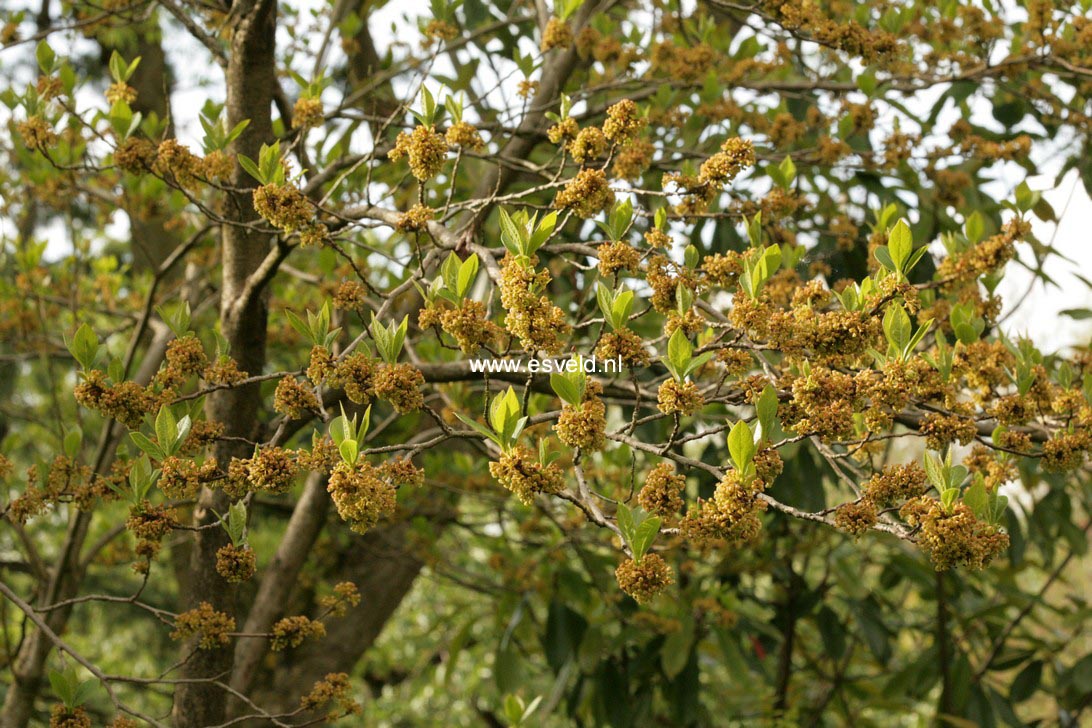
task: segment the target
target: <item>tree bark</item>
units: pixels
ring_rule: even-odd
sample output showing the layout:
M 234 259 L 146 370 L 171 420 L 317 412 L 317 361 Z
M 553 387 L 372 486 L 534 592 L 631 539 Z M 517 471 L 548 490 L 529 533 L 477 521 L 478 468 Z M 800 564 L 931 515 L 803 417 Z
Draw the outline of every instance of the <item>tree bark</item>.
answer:
M 222 271 L 220 327 L 240 368 L 254 375 L 264 368 L 268 303 L 265 293 L 248 288 L 248 280 L 269 253 L 271 237 L 246 225 L 258 218 L 252 204 L 253 181 L 237 164 L 233 180 L 236 191 L 228 194 L 221 244 Z M 226 109 L 229 128 L 248 118 L 251 124 L 233 145 L 232 152 L 257 159 L 261 145 L 272 139 L 271 107 L 275 88 L 275 37 L 277 6 L 275 0 L 254 0 L 234 3 L 230 54 L 226 71 Z M 228 693 L 211 681 L 229 679 L 233 658 L 231 648 L 200 650 L 191 642 L 183 646 L 182 678 L 198 682 L 183 682 L 176 688 L 173 718 L 177 728 L 198 728 L 224 722 Z M 215 571 L 216 551 L 228 542 L 223 528 L 204 528 L 196 532 L 190 564 L 190 608 L 206 601 L 218 610 L 235 615 L 235 589 Z M 261 389 L 256 385 L 219 390 L 207 398 L 207 419 L 224 424 L 226 436 L 256 439 Z M 214 523 L 230 504 L 223 491 L 204 488 L 194 510 L 193 526 L 202 527 Z M 252 453 L 245 443 L 223 440 L 214 451 L 221 468 L 227 468 L 233 457 L 249 457 Z
M 327 634 L 324 638 L 305 642 L 298 650 L 286 655 L 269 680 L 259 681 L 261 686 L 253 696 L 258 704 L 270 712 L 287 712 L 297 708 L 300 694 L 308 691 L 313 683 L 331 672 L 350 672 L 362 655 L 373 645 L 387 622 L 411 588 L 424 564 L 406 548 L 405 542 L 409 526 L 406 521 L 383 528 L 377 528 L 360 537 L 354 537 L 348 550 L 343 553 L 340 567 L 333 576 L 333 581 L 353 581 L 363 596 L 360 604 L 343 617 L 327 619 Z

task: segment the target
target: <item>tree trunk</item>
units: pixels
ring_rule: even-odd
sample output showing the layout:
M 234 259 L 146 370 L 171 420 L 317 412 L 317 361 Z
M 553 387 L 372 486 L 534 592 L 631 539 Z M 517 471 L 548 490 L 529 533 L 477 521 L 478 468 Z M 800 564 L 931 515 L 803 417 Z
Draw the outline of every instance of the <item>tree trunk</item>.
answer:
M 221 329 L 230 346 L 230 353 L 242 369 L 254 375 L 262 371 L 265 361 L 267 301 L 264 293 L 247 294 L 250 300 L 243 299 L 249 277 L 256 271 L 270 250 L 271 237 L 246 226 L 258 217 L 253 208 L 251 190 L 255 182 L 237 165 L 233 182 L 240 191 L 230 193 L 224 214 L 229 221 L 222 228 Z M 257 159 L 261 145 L 272 139 L 271 108 L 275 85 L 275 34 L 277 9 L 275 0 L 235 3 L 231 13 L 236 17 L 226 73 L 228 127 L 249 118 L 250 124 L 233 146 L 233 152 Z M 192 641 L 183 646 L 182 678 L 199 682 L 182 682 L 176 690 L 173 717 L 177 728 L 199 728 L 223 722 L 227 700 L 226 690 L 211 681 L 229 679 L 234 654 L 230 648 L 197 651 Z M 215 571 L 216 551 L 228 542 L 222 528 L 208 528 L 196 532 L 190 566 L 190 608 L 203 602 L 234 616 L 235 589 Z M 207 417 L 224 425 L 226 436 L 256 439 L 261 389 L 256 385 L 219 390 L 207 398 Z M 214 523 L 230 504 L 223 491 L 204 488 L 194 511 L 193 525 L 199 527 Z M 245 443 L 222 440 L 215 453 L 221 468 L 227 468 L 232 457 L 249 457 L 252 453 Z

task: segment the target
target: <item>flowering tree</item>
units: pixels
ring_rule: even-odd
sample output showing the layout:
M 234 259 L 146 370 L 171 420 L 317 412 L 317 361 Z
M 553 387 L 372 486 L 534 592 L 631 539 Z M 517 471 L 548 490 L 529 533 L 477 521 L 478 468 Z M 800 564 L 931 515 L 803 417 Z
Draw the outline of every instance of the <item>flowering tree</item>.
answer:
M 1077 639 L 1088 608 L 1080 589 L 1089 525 L 1087 452 L 1092 448 L 1092 359 L 1088 350 L 1044 352 L 1002 325 L 1013 304 L 995 295 L 1007 266 L 1041 272 L 1055 250 L 1034 232 L 1056 213 L 1023 177 L 1075 169 L 1092 189 L 1089 130 L 1092 24 L 1086 3 L 702 1 L 437 2 L 385 36 L 383 2 L 43 2 L 2 11 L 5 115 L 0 292 L 0 476 L 4 477 L 0 615 L 4 726 L 295 725 L 392 721 L 545 725 L 889 724 L 907 714 L 954 725 L 1080 724 L 1092 704 L 1092 651 Z M 542 357 L 576 364 L 550 373 L 530 369 Z

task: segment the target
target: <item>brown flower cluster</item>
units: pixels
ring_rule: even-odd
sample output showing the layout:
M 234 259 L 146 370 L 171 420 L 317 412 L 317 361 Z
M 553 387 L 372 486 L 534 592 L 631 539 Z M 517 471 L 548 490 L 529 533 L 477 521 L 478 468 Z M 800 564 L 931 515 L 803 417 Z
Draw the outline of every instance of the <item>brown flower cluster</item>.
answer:
M 875 503 L 866 497 L 859 500 L 843 504 L 838 507 L 835 512 L 834 523 L 837 528 L 855 537 L 859 536 L 871 528 L 877 522 L 878 512 Z
M 622 562 L 617 568 L 615 574 L 620 588 L 640 604 L 644 604 L 650 601 L 674 582 L 670 568 L 660 555 L 655 553 L 649 553 L 644 555 L 639 563 L 631 559 Z
M 233 458 L 228 469 L 228 477 L 224 484 L 224 492 L 233 497 L 239 497 L 252 490 L 261 491 L 271 494 L 280 494 L 286 492 L 291 486 L 300 469 L 294 451 L 275 446 L 259 448 L 252 457 L 247 459 Z
M 161 505 L 154 506 L 146 500 L 140 504 L 131 507 L 129 516 L 126 522 L 126 528 L 138 538 L 136 554 L 143 560 L 133 567 L 140 573 L 146 573 L 150 561 L 159 552 L 161 539 L 180 524 L 173 511 Z
M 241 583 L 251 578 L 256 573 L 256 555 L 253 549 L 244 545 L 226 544 L 217 551 L 215 568 L 219 575 L 230 583 Z
M 875 474 L 863 485 L 864 496 L 880 507 L 887 507 L 904 500 L 920 496 L 927 490 L 926 473 L 918 463 L 910 463 L 886 466 L 880 472 Z
M 396 486 L 420 487 L 424 484 L 425 472 L 414 464 L 409 458 L 395 457 L 380 464 L 378 469 L 382 477 Z
M 56 145 L 58 141 L 58 136 L 49 123 L 39 115 L 33 115 L 18 123 L 16 128 L 22 139 L 25 146 L 30 150 L 43 151 Z
M 227 647 L 230 643 L 229 633 L 236 629 L 235 619 L 224 612 L 215 610 L 209 602 L 201 602 L 197 608 L 179 614 L 175 620 L 175 629 L 170 635 L 173 640 L 184 640 L 195 636 L 199 638 L 197 644 L 200 649 L 209 650 Z
M 55 704 L 51 709 L 49 726 L 52 728 L 91 728 L 92 724 L 91 718 L 85 709 L 81 707 L 68 708 L 62 704 Z
M 766 508 L 766 502 L 759 497 L 766 485 L 759 477 L 745 483 L 737 471 L 729 470 L 717 485 L 712 501 L 699 501 L 697 506 L 688 511 L 681 525 L 682 534 L 698 546 L 706 547 L 723 540 L 734 544 L 753 543 L 761 533 L 762 526 L 760 515 Z
M 345 462 L 339 462 L 332 471 L 328 482 L 327 489 L 341 518 L 349 523 L 351 529 L 355 532 L 363 534 L 376 525 L 381 517 L 391 514 L 396 510 L 396 489 L 383 479 L 380 472 L 369 463 L 362 459 L 352 466 Z
M 642 338 L 630 329 L 620 329 L 602 334 L 596 348 L 596 355 L 603 360 L 612 360 L 620 357 L 626 366 L 637 367 L 647 366 L 651 358 Z
M 543 32 L 540 48 L 541 52 L 547 52 L 555 48 L 559 48 L 563 49 L 571 46 L 574 38 L 571 26 L 567 22 L 556 17 L 552 17 L 548 22 Z
M 338 617 L 343 617 L 347 614 L 349 609 L 358 606 L 361 601 L 361 596 L 358 589 L 354 583 L 345 581 L 335 585 L 332 594 L 320 597 L 319 606 L 331 615 Z
M 255 211 L 273 226 L 285 232 L 292 232 L 310 227 L 314 214 L 314 209 L 297 187 L 285 184 L 264 184 L 253 191 L 253 203 Z
M 312 389 L 292 376 L 286 376 L 279 382 L 274 395 L 274 410 L 291 420 L 301 419 L 306 413 L 318 412 L 321 408 L 318 398 Z
M 318 127 L 324 120 L 324 116 L 323 107 L 320 99 L 305 97 L 301 97 L 294 103 L 292 118 L 292 127 L 296 129 L 308 129 Z
M 191 333 L 173 340 L 168 344 L 165 354 L 165 362 L 156 376 L 156 382 L 164 388 L 176 388 L 182 385 L 192 377 L 202 375 L 209 364 L 204 348 L 198 337 Z
M 583 128 L 570 143 L 565 147 L 577 164 L 585 164 L 598 158 L 604 154 L 608 147 L 608 142 L 602 130 L 595 126 Z
M 501 455 L 500 459 L 489 463 L 489 472 L 501 485 L 514 494 L 525 505 L 533 504 L 535 494 L 554 494 L 560 492 L 564 485 L 562 473 L 555 464 L 544 465 L 538 461 L 530 450 L 522 446 L 518 446 Z
M 607 109 L 607 117 L 602 126 L 605 137 L 614 144 L 621 144 L 632 140 L 645 126 L 646 120 L 641 117 L 636 103 L 630 99 L 622 99 Z
M 215 458 L 208 458 L 199 463 L 192 458 L 187 457 L 169 456 L 159 464 L 160 474 L 156 484 L 168 498 L 178 500 L 192 498 L 200 489 L 202 485 L 215 479 L 218 472 L 218 465 Z
M 344 673 L 329 673 L 321 680 L 315 683 L 310 692 L 301 698 L 300 704 L 303 709 L 313 710 L 335 702 L 335 708 L 329 710 L 326 717 L 328 721 L 336 720 L 339 716 L 356 715 L 362 712 L 362 707 L 351 696 L 351 686 L 348 675 Z
M 926 446 L 930 449 L 938 451 L 945 451 L 950 444 L 957 442 L 962 445 L 970 443 L 978 434 L 977 428 L 973 420 L 955 415 L 945 415 L 938 413 L 928 413 L 923 418 L 918 432 L 926 438 Z
M 477 128 L 465 121 L 459 121 L 449 127 L 445 134 L 445 139 L 448 144 L 453 147 L 461 147 L 466 150 L 477 151 L 484 149 L 485 145 Z
M 302 615 L 283 618 L 275 623 L 272 628 L 271 648 L 274 652 L 297 647 L 306 639 L 313 638 L 320 638 L 326 636 L 326 628 L 322 622 L 314 620 Z
M 599 272 L 602 276 L 607 277 L 611 276 L 622 270 L 636 271 L 640 268 L 641 256 L 639 251 L 624 241 L 612 241 L 599 246 L 597 250 Z
M 962 503 L 955 504 L 950 513 L 945 510 L 940 502 L 927 496 L 922 496 L 906 503 L 900 511 L 900 516 L 912 526 L 920 528 L 918 543 L 929 556 L 938 572 L 958 566 L 965 566 L 972 569 L 982 569 L 997 555 L 1009 547 L 1009 536 L 1000 528 L 978 520 L 969 507 Z
M 421 371 L 409 363 L 388 364 L 384 363 L 378 366 L 372 380 L 372 391 L 377 398 L 388 401 L 397 412 L 402 414 L 419 410 L 424 406 L 424 399 L 420 388 L 424 383 L 424 377 Z
M 638 495 L 638 503 L 647 512 L 664 518 L 675 515 L 683 508 L 682 492 L 685 486 L 686 478 L 681 474 L 675 473 L 673 465 L 669 462 L 662 462 L 654 467 L 648 474 L 644 485 Z
M 374 394 L 374 379 L 377 368 L 377 361 L 364 352 L 356 352 L 340 358 L 335 364 L 328 350 L 316 346 L 312 351 L 308 375 L 317 384 L 324 381 L 331 387 L 343 390 L 350 401 L 360 404 L 367 404 Z
M 110 385 L 104 372 L 97 370 L 90 370 L 83 375 L 83 380 L 74 388 L 74 397 L 80 405 L 99 412 L 104 416 L 118 421 L 132 429 L 139 428 L 145 414 L 157 411 L 160 399 L 152 392 L 133 381 L 125 381 Z
M 418 232 L 427 230 L 428 222 L 434 218 L 435 211 L 431 208 L 421 204 L 416 204 L 411 209 L 400 215 L 396 224 L 396 229 L 405 232 Z

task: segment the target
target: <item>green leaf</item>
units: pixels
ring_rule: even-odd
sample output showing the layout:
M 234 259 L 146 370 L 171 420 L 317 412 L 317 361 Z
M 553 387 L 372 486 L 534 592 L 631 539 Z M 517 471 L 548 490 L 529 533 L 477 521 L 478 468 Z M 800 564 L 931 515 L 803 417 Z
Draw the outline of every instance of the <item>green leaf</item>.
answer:
M 684 265 L 689 268 L 696 268 L 699 258 L 699 250 L 693 245 L 688 245 L 684 251 Z
M 658 534 L 661 523 L 660 517 L 650 516 L 641 520 L 635 525 L 632 538 L 630 545 L 634 556 L 634 560 L 639 562 L 647 552 L 652 543 Z
M 39 67 L 42 73 L 48 75 L 52 73 L 55 67 L 56 55 L 50 45 L 44 39 L 38 43 L 36 50 L 36 59 Z
M 263 185 L 268 183 L 258 166 L 252 159 L 243 154 L 238 154 L 237 159 L 241 167 L 252 177 L 258 182 Z
M 514 255 L 525 255 L 524 251 L 526 247 L 526 232 L 516 225 L 512 218 L 504 208 L 499 208 L 499 217 L 500 223 L 502 244 Z
M 73 668 L 70 667 L 63 672 L 53 669 L 50 670 L 48 674 L 49 681 L 54 693 L 66 707 L 71 708 L 76 707 L 75 701 L 76 679 Z
M 891 230 L 888 240 L 888 249 L 895 270 L 901 273 L 905 270 L 904 266 L 913 251 L 912 235 L 909 227 L 904 219 L 900 219 Z
M 778 406 L 778 398 L 776 389 L 772 384 L 767 384 L 762 391 L 756 404 L 756 411 L 760 428 L 760 434 L 763 439 L 769 439 L 772 435 L 777 418 Z
M 667 359 L 677 375 L 683 376 L 691 361 L 692 357 L 693 348 L 682 327 L 676 329 L 670 338 L 668 344 L 668 352 Z
M 596 296 L 598 305 L 605 320 L 613 326 L 613 321 L 612 316 L 615 297 L 611 289 L 604 285 L 602 281 L 596 283 Z
M 982 477 L 977 477 L 974 481 L 963 493 L 963 502 L 970 508 L 977 518 L 985 521 L 988 517 L 988 498 L 984 480 Z
M 453 292 L 456 292 L 458 288 L 458 280 L 461 263 L 459 257 L 455 252 L 451 252 L 444 261 L 440 269 L 441 276 L 446 287 Z
M 611 324 L 614 329 L 620 329 L 626 327 L 633 307 L 634 299 L 634 292 L 623 289 L 615 296 L 613 304 L 610 311 L 610 320 Z
M 1041 193 L 1031 190 L 1026 181 L 1024 181 L 1015 189 L 1016 206 L 1022 212 L 1027 212 L 1033 209 L 1039 201 L 1041 197 Z
M 786 156 L 780 164 L 778 168 L 781 173 L 785 188 L 790 188 L 796 177 L 797 172 L 795 164 L 790 156 Z
M 1014 703 L 1020 703 L 1031 697 L 1040 687 L 1043 668 L 1043 662 L 1035 659 L 1022 669 L 1013 679 L 1009 691 L 1009 699 Z
M 729 452 L 737 470 L 742 474 L 746 473 L 753 460 L 755 449 L 753 434 L 749 425 L 741 419 L 732 428 L 728 437 L 728 444 Z
M 912 330 L 910 318 L 899 302 L 891 302 L 888 307 L 883 320 L 883 329 L 887 339 L 896 352 L 904 352 L 911 339 Z
M 160 448 L 165 454 L 170 455 L 172 446 L 177 439 L 178 433 L 178 423 L 172 410 L 169 405 L 162 405 L 155 420 L 155 432 L 157 441 Z
M 359 447 L 355 439 L 346 439 L 341 442 L 338 448 L 340 455 L 345 462 L 351 466 L 355 464 L 359 455 Z
M 897 272 L 897 267 L 894 262 L 887 246 L 878 246 L 875 251 L 874 254 L 876 258 L 884 268 L 892 272 Z
M 89 679 L 78 683 L 72 699 L 73 705 L 78 706 L 86 704 L 90 698 L 98 688 L 99 684 L 98 679 Z
M 86 371 L 92 367 L 100 347 L 98 336 L 85 322 L 76 331 L 68 345 L 69 351 L 81 366 Z
M 461 298 L 465 297 L 474 281 L 477 275 L 479 267 L 479 261 L 476 254 L 472 254 L 459 266 L 457 278 L 456 293 Z
M 669 679 L 674 680 L 683 670 L 689 660 L 691 649 L 694 642 L 694 620 L 688 616 L 682 620 L 681 628 L 675 630 L 668 635 L 664 642 L 660 652 L 661 658 L 661 666 L 665 674 Z
M 162 449 L 157 444 L 140 432 L 131 432 L 130 436 L 136 445 L 152 459 L 161 461 L 165 459 L 166 455 Z
M 227 529 L 232 544 L 237 545 L 243 542 L 246 527 L 247 515 L 247 509 L 244 501 L 240 500 L 230 505 L 228 514 Z
M 67 431 L 64 437 L 63 444 L 63 449 L 66 456 L 71 460 L 75 460 L 79 453 L 83 438 L 83 431 L 79 428 L 74 428 Z
M 633 545 L 635 533 L 635 524 L 633 514 L 631 510 L 625 503 L 619 502 L 617 507 L 616 516 L 617 524 L 623 538 L 633 552 Z
M 942 461 L 933 452 L 925 451 L 923 462 L 925 471 L 930 482 L 940 491 L 947 487 L 947 475 Z
M 966 220 L 964 226 L 964 233 L 968 240 L 972 245 L 976 244 L 983 239 L 985 232 L 985 227 L 984 220 L 981 214 L 976 210 L 969 215 Z
M 499 444 L 499 441 L 494 432 L 488 428 L 474 420 L 460 413 L 456 413 L 456 416 L 465 424 L 480 435 Z
M 550 380 L 552 388 L 563 401 L 574 406 L 579 405 L 581 401 L 581 395 L 578 390 L 576 385 L 567 377 L 563 374 L 559 373 L 551 373 Z

